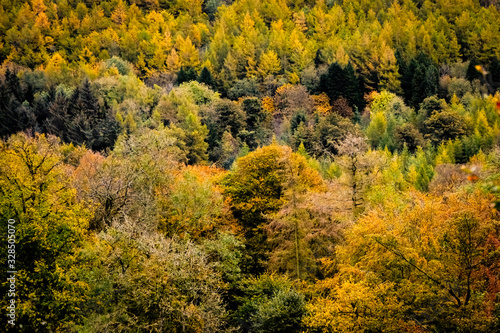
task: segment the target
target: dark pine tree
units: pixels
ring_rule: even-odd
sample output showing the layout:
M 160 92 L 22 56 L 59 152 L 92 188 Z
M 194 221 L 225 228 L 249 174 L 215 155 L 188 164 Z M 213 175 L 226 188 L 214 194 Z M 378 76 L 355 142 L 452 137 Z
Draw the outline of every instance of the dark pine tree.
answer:
M 68 107 L 68 113 L 70 117 L 70 121 L 66 128 L 66 134 L 68 141 L 80 145 L 85 143 L 89 148 L 93 148 L 93 142 L 95 139 L 95 126 L 99 117 L 99 106 L 96 97 L 94 97 L 89 80 L 85 80 L 73 93 L 70 99 L 70 103 Z
M 318 87 L 318 92 L 320 93 L 325 92 L 332 102 L 338 99 L 342 96 L 347 100 L 350 106 L 356 106 L 361 110 L 363 107 L 363 98 L 362 100 L 363 92 L 360 82 L 351 64 L 348 64 L 344 69 L 337 63 L 332 63 L 329 67 L 327 72 L 320 77 L 320 81 Z
M 99 106 L 98 101 L 91 89 L 91 85 L 88 79 L 85 79 L 83 83 L 77 88 L 73 94 L 71 99 L 72 103 L 70 106 L 70 113 L 75 116 L 81 113 L 85 113 L 86 116 L 90 118 L 99 118 Z
M 216 111 L 218 117 L 217 122 L 219 126 L 218 130 L 221 135 L 224 131 L 229 130 L 233 137 L 236 137 L 240 131 L 246 127 L 246 122 L 245 115 L 242 109 L 235 103 L 229 100 L 222 99 L 215 104 Z
M 207 67 L 203 67 L 197 80 L 199 82 L 205 84 L 210 87 L 213 88 L 215 87 L 215 82 L 212 76 L 210 71 Z
M 63 141 L 80 145 L 84 144 L 89 148 L 96 150 L 104 150 L 107 148 L 112 147 L 119 133 L 119 126 L 117 122 L 106 107 L 100 107 L 97 98 L 92 90 L 91 83 L 86 79 L 80 86 L 76 88 L 72 95 L 68 98 L 62 95 L 57 96 L 49 105 L 47 118 L 44 123 L 44 127 L 47 132 L 61 137 Z
M 46 127 L 48 121 L 50 117 L 49 109 L 51 104 L 56 98 L 56 90 L 54 86 L 50 86 L 41 96 L 34 101 L 33 106 L 34 112 L 36 116 L 37 121 L 36 128 L 36 132 L 43 133 L 47 133 L 48 131 Z
M 491 62 L 489 66 L 489 71 L 491 76 L 491 80 L 492 88 L 497 91 L 500 91 L 500 61 L 498 58 L 494 58 Z
M 177 74 L 177 78 L 175 82 L 178 86 L 179 85 L 185 82 L 188 82 L 196 80 L 198 76 L 194 67 L 188 66 L 183 66 L 179 71 Z
M 474 80 L 475 79 L 482 80 L 482 75 L 476 68 L 477 65 L 480 65 L 479 61 L 476 58 L 472 58 L 469 63 L 466 73 L 466 79 L 470 81 Z
M 4 82 L 0 81 L 0 137 L 5 137 L 12 134 L 34 126 L 35 119 L 31 109 L 26 102 L 23 106 L 24 99 L 24 95 L 18 78 L 16 74 L 8 69 L 7 69 Z
M 411 59 L 408 63 L 397 51 L 396 56 L 398 63 L 399 69 L 399 73 L 401 76 L 400 80 L 401 82 L 401 87 L 403 91 L 403 97 L 408 104 L 411 100 L 412 94 L 412 86 L 413 74 L 417 66 L 417 63 L 415 59 Z
M 53 100 L 48 107 L 48 115 L 46 120 L 44 123 L 44 128 L 47 133 L 55 135 L 59 137 L 66 142 L 70 142 L 69 138 L 67 134 L 68 130 L 67 128 L 71 121 L 71 118 L 68 112 L 69 100 L 61 94 Z
M 243 130 L 238 133 L 238 137 L 247 144 L 250 149 L 254 149 L 258 147 L 259 143 L 263 140 L 266 135 L 266 123 L 269 119 L 270 115 L 269 113 L 263 110 L 260 102 L 258 98 L 254 97 L 249 97 L 244 99 L 242 104 L 242 108 L 246 116 L 246 130 Z
M 427 97 L 437 94 L 439 85 L 439 73 L 437 68 L 435 67 L 430 58 L 421 52 L 418 56 L 410 61 L 407 66 L 402 59 L 401 62 L 403 68 L 400 70 L 401 76 L 401 84 L 406 102 L 411 106 L 416 107 Z
M 260 127 L 260 123 L 265 120 L 266 116 L 265 111 L 264 112 L 258 98 L 251 97 L 245 99 L 242 104 L 243 111 L 245 112 L 247 120 L 247 129 L 250 131 L 254 131 Z

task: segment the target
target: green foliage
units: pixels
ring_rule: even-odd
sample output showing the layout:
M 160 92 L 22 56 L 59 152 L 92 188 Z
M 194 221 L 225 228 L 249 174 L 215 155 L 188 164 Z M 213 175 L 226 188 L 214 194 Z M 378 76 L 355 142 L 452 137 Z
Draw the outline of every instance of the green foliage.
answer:
M 228 175 L 224 182 L 226 195 L 232 198 L 232 204 L 235 215 L 242 223 L 250 228 L 254 228 L 264 221 L 263 216 L 278 209 L 283 202 L 282 195 L 287 178 L 289 165 L 299 170 L 298 186 L 302 186 L 314 188 L 322 185 L 321 181 L 316 172 L 308 167 L 305 159 L 291 152 L 289 148 L 274 144 L 261 148 L 236 161 L 236 169 Z
M 269 143 L 270 135 L 270 114 L 263 109 L 259 100 L 253 97 L 250 97 L 243 100 L 242 104 L 242 108 L 246 115 L 246 127 L 247 131 L 244 137 L 242 136 L 243 132 L 239 132 L 242 139 L 252 150 L 258 146 L 262 146 Z
M 372 115 L 371 121 L 366 131 L 368 137 L 372 146 L 372 147 L 376 148 L 381 147 L 382 142 L 387 130 L 387 121 L 385 117 L 383 112 L 379 112 Z
M 320 118 L 313 130 L 311 141 L 311 149 L 316 156 L 322 156 L 324 155 L 329 156 L 336 155 L 338 152 L 336 145 L 342 141 L 348 133 L 359 134 L 360 132 L 359 128 L 350 121 L 336 114 L 332 113 L 324 117 Z
M 435 146 L 443 142 L 461 137 L 467 133 L 467 125 L 463 117 L 451 111 L 443 111 L 439 112 L 434 112 L 424 123 L 426 135 Z
M 438 85 L 438 75 L 436 67 L 432 64 L 430 59 L 421 52 L 418 56 L 412 59 L 407 64 L 405 63 L 400 66 L 400 69 L 402 73 L 401 85 L 404 91 L 405 98 L 411 105 L 415 107 L 427 97 L 436 94 Z
M 92 311 L 79 329 L 83 332 L 110 330 L 121 332 L 143 331 L 152 327 L 157 331 L 166 330 L 171 332 L 196 331 L 222 332 L 225 325 L 225 310 L 219 294 L 220 288 L 225 288 L 220 274 L 210 267 L 207 256 L 200 247 L 190 242 L 183 243 L 173 239 L 167 239 L 155 233 L 147 233 L 139 226 L 130 222 L 108 230 L 100 235 L 93 247 L 89 249 L 88 256 L 95 265 L 88 268 L 87 282 L 93 286 L 90 300 L 86 305 L 87 309 Z
M 89 148 L 97 150 L 103 150 L 113 145 L 118 135 L 118 127 L 116 122 L 106 110 L 101 110 L 99 103 L 89 81 L 85 80 L 80 86 L 76 88 L 71 97 L 67 99 L 62 96 L 49 106 L 50 114 L 46 123 L 47 131 L 52 134 L 61 136 L 64 141 L 76 144 L 86 144 Z
M 207 67 L 203 67 L 197 79 L 197 81 L 206 85 L 209 87 L 215 87 L 215 80 L 214 80 L 210 71 Z
M 193 167 L 185 170 L 175 179 L 171 189 L 168 194 L 168 198 L 162 198 L 165 211 L 162 215 L 162 222 L 160 228 L 167 236 L 176 236 L 197 239 L 211 231 L 216 225 L 217 220 L 222 213 L 223 202 L 221 193 L 214 188 L 213 179 L 209 178 L 209 174 L 204 173 L 204 168 Z
M 395 134 L 395 138 L 397 147 L 401 150 L 403 150 L 405 146 L 410 152 L 414 153 L 418 147 L 424 147 L 424 138 L 422 134 L 418 130 L 415 126 L 410 123 L 406 123 L 396 129 Z
M 187 0 L 82 1 L 0 0 L 0 169 L 0 217 L 16 219 L 18 227 L 18 325 L 19 331 L 244 332 L 498 332 L 499 246 L 497 200 L 488 194 L 497 192 L 500 94 L 500 41 L 498 1 L 413 1 Z M 307 297 L 298 292 L 284 276 L 295 280 Z M 4 280 L 2 306 L 8 304 Z
M 410 178 L 414 183 L 415 188 L 420 191 L 428 191 L 430 182 L 434 174 L 434 170 L 432 164 L 429 163 L 428 158 L 420 146 L 415 156 L 414 164 L 410 168 Z
M 189 164 L 204 163 L 208 158 L 207 152 L 208 144 L 204 141 L 208 134 L 208 130 L 206 126 L 202 124 L 196 115 L 191 113 L 187 115 L 180 127 L 172 124 L 170 127 L 172 134 L 177 140 L 176 142 L 179 148 L 185 153 Z
M 192 67 L 182 67 L 178 73 L 177 72 L 177 76 L 176 83 L 179 85 L 183 83 L 193 81 L 197 79 L 197 75 L 196 70 Z
M 302 332 L 301 321 L 306 312 L 304 295 L 295 290 L 290 282 L 286 279 L 271 275 L 261 275 L 258 278 L 244 281 L 245 286 L 243 290 L 245 295 L 244 302 L 238 309 L 235 315 L 238 321 L 246 331 L 263 333 L 268 332 Z
M 108 70 L 113 67 L 117 69 L 120 75 L 129 75 L 132 71 L 132 64 L 128 63 L 120 58 L 115 56 L 113 56 L 113 57 L 105 61 L 105 68 Z

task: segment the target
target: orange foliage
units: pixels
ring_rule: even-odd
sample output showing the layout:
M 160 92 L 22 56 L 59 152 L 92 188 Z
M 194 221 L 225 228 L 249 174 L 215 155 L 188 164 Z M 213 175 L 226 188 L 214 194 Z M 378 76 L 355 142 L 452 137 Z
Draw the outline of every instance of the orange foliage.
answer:
M 326 94 L 327 93 L 322 93 L 319 95 L 313 95 L 311 96 L 314 102 L 314 108 L 315 112 L 321 115 L 325 115 L 331 113 L 332 109 L 329 98 Z
M 262 100 L 262 108 L 266 111 L 270 113 L 273 113 L 275 109 L 274 104 L 274 102 L 272 98 L 268 96 L 265 96 Z

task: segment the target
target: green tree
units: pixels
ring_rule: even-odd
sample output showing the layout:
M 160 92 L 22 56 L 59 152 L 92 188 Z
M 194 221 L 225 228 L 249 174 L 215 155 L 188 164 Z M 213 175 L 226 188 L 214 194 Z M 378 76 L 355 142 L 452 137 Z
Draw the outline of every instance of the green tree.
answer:
M 349 120 L 333 113 L 320 118 L 313 130 L 311 142 L 311 148 L 315 156 L 327 156 L 332 157 L 338 154 L 337 146 L 349 133 L 354 134 L 360 134 L 360 129 Z
M 115 226 L 100 234 L 93 246 L 87 250 L 88 262 L 93 266 L 87 267 L 86 280 L 93 286 L 90 300 L 84 305 L 88 315 L 80 328 L 83 331 L 99 331 L 112 330 L 118 332 L 125 332 L 149 330 L 175 332 L 223 332 L 226 325 L 226 314 L 220 293 L 225 287 L 220 272 L 213 269 L 209 263 L 209 259 L 203 248 L 188 241 L 184 242 L 174 239 L 167 239 L 155 232 L 146 232 L 140 224 L 130 220 Z
M 196 80 L 198 76 L 194 67 L 184 67 L 183 65 L 177 74 L 176 83 L 177 84 L 179 85 L 183 83 L 192 81 Z
M 425 192 L 429 190 L 429 185 L 434 175 L 434 169 L 422 147 L 419 147 L 416 153 L 414 160 L 414 164 L 410 168 L 410 177 L 413 182 L 415 187 L 417 190 Z
M 8 69 L 5 73 L 5 80 L 0 81 L 0 117 L 5 120 L 0 125 L 0 136 L 5 137 L 7 136 L 28 128 L 34 128 L 36 123 L 36 119 L 33 119 L 35 115 L 25 102 L 26 97 L 21 86 L 20 80 L 15 73 Z
M 257 278 L 244 281 L 244 287 L 243 291 L 245 296 L 235 315 L 238 320 L 246 332 L 266 333 L 277 332 L 302 332 L 302 317 L 306 314 L 305 297 L 293 288 L 291 282 L 286 279 L 273 275 L 262 275 Z
M 209 130 L 208 137 L 208 141 L 210 153 L 210 160 L 221 164 L 223 152 L 223 142 L 225 137 L 225 143 L 228 144 L 229 142 L 237 139 L 239 135 L 246 127 L 245 114 L 241 107 L 236 103 L 227 99 L 221 99 L 214 102 L 203 110 L 203 119 Z M 239 146 L 236 141 L 236 146 Z
M 400 66 L 401 78 L 401 86 L 404 92 L 405 99 L 408 104 L 414 107 L 418 106 L 425 98 L 436 94 L 438 89 L 439 74 L 438 70 L 429 58 L 421 52 L 417 57 L 414 58 L 407 64 Z
M 467 124 L 464 118 L 455 112 L 446 110 L 447 111 L 435 112 L 423 124 L 425 129 L 426 135 L 434 145 L 438 145 L 442 142 L 459 138 L 463 136 L 467 133 Z
M 216 84 L 216 83 L 209 69 L 205 66 L 204 66 L 199 75 L 197 79 L 197 81 L 206 85 L 211 88 L 214 88 Z
M 424 137 L 412 123 L 406 123 L 396 128 L 395 137 L 397 147 L 402 151 L 406 147 L 412 154 L 416 151 L 418 147 L 424 147 Z
M 256 148 L 258 146 L 263 146 L 269 142 L 271 135 L 270 125 L 271 121 L 271 115 L 262 108 L 261 103 L 258 98 L 252 97 L 243 99 L 242 108 L 246 115 L 246 132 L 240 131 L 239 135 L 246 144 L 252 149 Z
M 173 179 L 172 183 L 162 196 L 157 199 L 161 205 L 162 215 L 159 229 L 169 237 L 177 237 L 185 239 L 199 240 L 213 234 L 214 230 L 218 228 L 223 214 L 223 198 L 219 188 L 216 187 L 214 183 L 217 178 L 221 176 L 222 170 L 204 166 L 189 166 L 180 170 L 178 176 Z
M 372 147 L 375 148 L 383 148 L 382 144 L 387 133 L 387 120 L 383 112 L 377 112 L 372 114 L 370 123 L 366 130 L 366 134 L 369 140 Z

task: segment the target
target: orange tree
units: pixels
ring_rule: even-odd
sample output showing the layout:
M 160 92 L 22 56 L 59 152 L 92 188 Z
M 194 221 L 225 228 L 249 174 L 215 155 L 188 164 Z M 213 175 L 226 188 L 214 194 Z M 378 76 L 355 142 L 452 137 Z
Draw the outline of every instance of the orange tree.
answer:
M 499 283 L 492 272 L 497 271 L 499 218 L 490 209 L 490 199 L 478 192 L 468 193 L 455 193 L 442 197 L 413 193 L 403 194 L 405 203 L 397 203 L 388 198 L 384 208 L 376 208 L 358 220 L 346 234 L 346 243 L 337 248 L 339 274 L 316 284 L 318 295 L 310 304 L 310 315 L 304 321 L 313 330 L 348 332 L 379 331 L 392 332 L 412 331 L 457 332 L 494 331 L 499 323 L 492 310 L 495 306 L 493 293 L 497 292 Z

